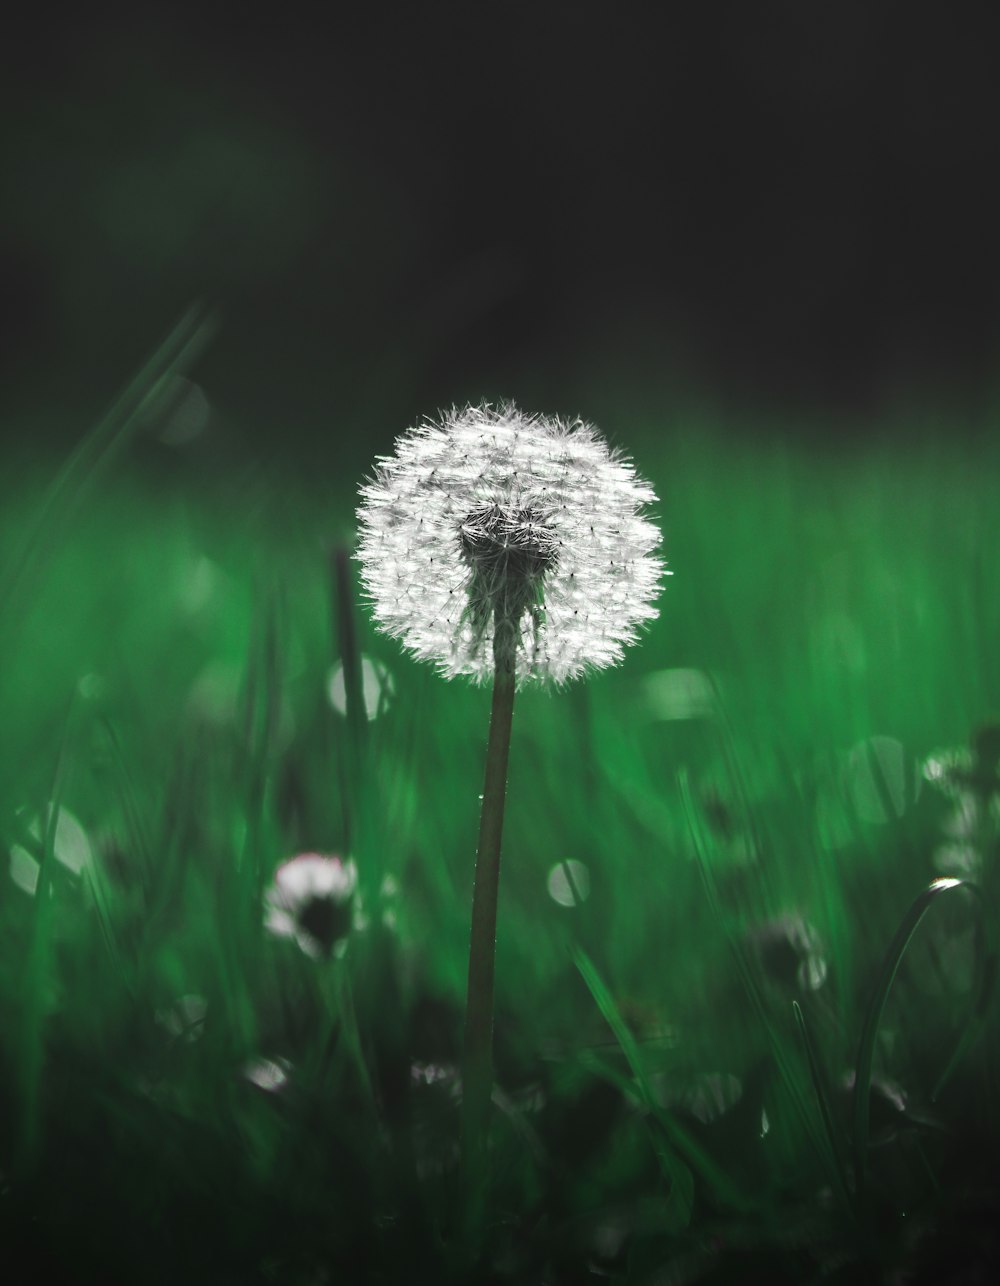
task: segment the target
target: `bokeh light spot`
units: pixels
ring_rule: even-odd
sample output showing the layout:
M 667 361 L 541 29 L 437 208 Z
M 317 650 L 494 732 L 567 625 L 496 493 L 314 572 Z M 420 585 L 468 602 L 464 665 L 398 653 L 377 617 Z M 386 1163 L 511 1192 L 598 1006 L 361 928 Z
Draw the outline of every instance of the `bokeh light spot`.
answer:
M 884 824 L 899 819 L 914 802 L 919 793 L 920 779 L 914 762 L 908 757 L 902 744 L 892 737 L 874 736 L 855 745 L 848 754 L 846 766 L 846 781 L 849 797 L 858 817 L 863 821 L 874 824 Z
M 367 718 L 370 722 L 386 711 L 395 693 L 395 682 L 391 673 L 382 662 L 366 656 L 361 656 L 361 671 L 362 693 Z M 330 703 L 336 712 L 342 715 L 346 715 L 346 689 L 342 662 L 338 662 L 331 670 L 328 678 L 327 693 Z
M 662 720 L 685 720 L 710 717 L 715 713 L 716 699 L 715 688 L 710 678 L 701 670 L 688 668 L 676 668 L 658 671 L 647 676 L 642 685 L 646 711 L 650 718 Z
M 236 719 L 241 680 L 240 670 L 234 665 L 223 661 L 213 661 L 204 667 L 192 685 L 187 698 L 187 711 L 190 716 L 204 723 L 221 727 L 232 723 Z
M 202 554 L 193 561 L 182 583 L 178 596 L 180 605 L 188 614 L 195 614 L 205 607 L 220 587 L 222 580 L 222 574 L 213 562 Z
M 9 870 L 10 878 L 16 886 L 33 897 L 36 892 L 40 871 L 40 865 L 21 845 L 13 845 L 10 851 L 9 862 Z
M 201 435 L 209 422 L 210 410 L 208 399 L 201 387 L 183 376 L 173 376 L 165 387 L 150 418 L 154 437 L 165 445 L 177 448 L 189 444 Z
M 79 678 L 77 685 L 77 690 L 80 697 L 86 701 L 99 701 L 106 695 L 108 686 L 105 680 L 99 675 L 95 673 L 86 673 Z
M 81 824 L 70 812 L 63 808 L 59 812 L 53 840 L 53 857 L 66 869 L 77 875 L 92 861 L 92 850 L 88 837 Z M 9 870 L 12 881 L 25 892 L 33 896 L 37 888 L 40 869 L 39 858 L 44 840 L 43 823 L 36 815 L 27 825 L 27 832 L 33 842 L 34 853 L 21 844 L 11 845 Z M 52 804 L 45 809 L 46 825 L 51 813 Z M 18 815 L 23 819 L 28 811 L 23 808 Z
M 242 1068 L 242 1073 L 245 1079 L 266 1092 L 278 1092 L 288 1083 L 291 1064 L 283 1058 L 273 1059 L 258 1057 L 247 1061 Z
M 549 895 L 558 905 L 565 907 L 572 907 L 587 900 L 590 892 L 590 874 L 585 864 L 573 859 L 568 859 L 553 866 L 548 875 L 547 888 Z

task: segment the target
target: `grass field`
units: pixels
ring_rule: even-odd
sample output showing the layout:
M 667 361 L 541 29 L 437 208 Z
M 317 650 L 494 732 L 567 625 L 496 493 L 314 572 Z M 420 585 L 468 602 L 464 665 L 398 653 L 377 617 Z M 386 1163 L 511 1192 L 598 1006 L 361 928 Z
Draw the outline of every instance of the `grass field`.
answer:
M 337 590 L 332 552 L 351 541 L 356 483 L 331 450 L 329 479 L 298 479 L 232 459 L 204 467 L 201 440 L 167 435 L 148 404 L 108 418 L 69 466 L 40 461 L 4 478 L 0 620 L 0 831 L 7 870 L 0 886 L 0 1220 L 6 1245 L 66 1282 L 319 1282 L 475 1279 L 521 1282 L 939 1281 L 934 1265 L 995 1262 L 996 1028 L 987 1006 L 995 924 L 996 766 L 985 737 L 973 785 L 956 776 L 973 734 L 1000 711 L 997 445 L 956 446 L 943 427 L 916 422 L 887 441 L 810 444 L 698 414 L 604 426 L 655 486 L 669 569 L 657 621 L 621 667 L 559 691 L 525 690 L 515 709 L 499 920 L 492 1202 L 477 1267 L 457 1234 L 458 1076 L 471 889 L 490 692 L 438 677 L 373 632 L 365 607 Z M 318 960 L 265 930 L 262 900 L 280 862 L 309 851 L 355 859 L 361 910 L 343 951 Z M 915 900 L 940 876 L 976 881 L 982 892 L 938 884 L 911 913 L 917 927 L 876 1028 L 873 1008 L 886 950 Z M 371 718 L 348 720 L 341 659 L 355 633 Z M 850 1087 L 871 1057 L 872 1092 L 866 1132 Z M 963 1035 L 977 1036 L 935 1100 L 932 1091 Z

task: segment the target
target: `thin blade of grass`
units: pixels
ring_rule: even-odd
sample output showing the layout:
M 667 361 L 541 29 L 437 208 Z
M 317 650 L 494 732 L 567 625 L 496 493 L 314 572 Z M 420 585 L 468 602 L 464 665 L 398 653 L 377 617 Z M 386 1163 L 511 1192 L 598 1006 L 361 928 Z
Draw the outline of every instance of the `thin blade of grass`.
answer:
M 59 750 L 48 802 L 42 813 L 42 843 L 38 879 L 35 889 L 31 931 L 22 992 L 23 1009 L 21 1026 L 20 1057 L 21 1102 L 22 1106 L 20 1141 L 22 1163 L 30 1167 L 36 1155 L 40 1139 L 40 1110 L 44 1064 L 44 1032 L 47 1013 L 47 988 L 51 958 L 51 932 L 54 913 L 54 886 L 52 881 L 56 838 L 70 749 L 76 735 L 77 707 L 74 701 L 68 713 Z
M 682 770 L 678 775 L 681 800 L 693 846 L 694 854 L 709 905 L 728 942 L 745 991 L 767 1037 L 770 1048 L 783 1083 L 834 1189 L 843 1203 L 845 1210 L 853 1214 L 853 1205 L 844 1184 L 835 1152 L 831 1149 L 829 1137 L 821 1122 L 817 1123 L 810 1096 L 801 1088 L 799 1071 L 790 1057 L 786 1044 L 777 1031 L 755 978 L 738 943 L 729 930 L 722 907 L 708 855 L 708 844 L 697 811 L 686 772 Z
M 108 756 L 114 780 L 114 787 L 123 812 L 128 831 L 127 837 L 132 851 L 138 859 L 144 875 L 153 868 L 153 847 L 145 817 L 122 744 L 114 725 L 109 719 L 102 717 L 97 723 L 104 737 L 103 748 Z
M 625 1022 L 612 996 L 589 957 L 579 947 L 573 947 L 572 958 L 606 1021 L 612 1029 L 634 1077 L 635 1089 L 630 1091 L 624 1077 L 617 1085 L 635 1097 L 636 1091 L 640 1102 L 660 1127 L 675 1151 L 665 1148 L 652 1131 L 658 1159 L 665 1175 L 671 1183 L 680 1182 L 679 1196 L 688 1201 L 687 1219 L 690 1215 L 690 1204 L 693 1200 L 693 1184 L 691 1169 L 696 1170 L 721 1199 L 738 1209 L 750 1209 L 752 1204 L 712 1159 L 654 1098 L 637 1041 Z M 690 1200 L 685 1196 L 690 1186 Z
M 141 413 L 169 378 L 190 366 L 210 338 L 212 326 L 204 308 L 200 305 L 190 308 L 135 377 L 130 382 L 102 418 L 75 448 L 49 487 L 35 518 L 0 581 L 0 620 L 11 626 L 17 621 L 20 591 L 36 576 L 49 551 L 62 540 L 88 490 L 125 444 L 138 422 Z
M 101 936 L 115 975 L 133 998 L 137 995 L 134 983 L 126 969 L 114 930 L 111 909 L 111 900 L 105 875 L 97 866 L 96 860 L 84 871 L 85 883 L 91 897 L 91 901 L 96 913 Z
M 359 760 L 366 741 L 367 726 L 360 652 L 350 565 L 350 554 L 345 545 L 337 545 L 330 556 L 334 590 L 335 619 L 334 626 L 344 679 L 346 718 L 355 755 Z
M 760 1204 L 743 1193 L 711 1156 L 670 1113 L 655 1102 L 651 1104 L 634 1077 L 624 1075 L 591 1047 L 576 1053 L 580 1064 L 612 1085 L 626 1097 L 648 1111 L 664 1131 L 677 1150 L 724 1204 L 744 1214 L 760 1210 Z
M 268 597 L 251 642 L 247 682 L 247 698 L 244 726 L 244 742 L 246 758 L 246 778 L 244 790 L 246 802 L 246 831 L 240 863 L 248 878 L 244 901 L 255 937 L 260 923 L 259 906 L 263 891 L 264 873 L 265 828 L 269 786 L 276 757 L 282 698 L 283 650 L 280 635 L 280 624 L 285 615 L 280 593 L 276 591 Z
M 997 970 L 997 956 L 991 952 L 983 961 L 978 989 L 971 1016 L 963 1030 L 963 1034 L 951 1058 L 938 1079 L 931 1093 L 931 1102 L 937 1101 L 954 1073 L 981 1037 L 985 1028 L 996 992 Z
M 382 859 L 383 845 L 376 841 L 377 812 L 372 795 L 373 787 L 368 720 L 364 694 L 362 661 L 349 549 L 343 544 L 334 547 L 329 554 L 333 613 L 333 630 L 344 682 L 346 734 L 340 758 L 340 779 L 343 815 L 347 832 L 346 843 L 358 862 L 359 884 L 364 898 L 375 898 L 385 872 Z
M 836 1160 L 841 1177 L 840 1188 L 843 1194 L 850 1192 L 830 1108 L 820 1061 L 801 1007 L 797 1001 L 792 1001 L 792 1008 L 805 1051 L 817 1103 L 831 1152 Z

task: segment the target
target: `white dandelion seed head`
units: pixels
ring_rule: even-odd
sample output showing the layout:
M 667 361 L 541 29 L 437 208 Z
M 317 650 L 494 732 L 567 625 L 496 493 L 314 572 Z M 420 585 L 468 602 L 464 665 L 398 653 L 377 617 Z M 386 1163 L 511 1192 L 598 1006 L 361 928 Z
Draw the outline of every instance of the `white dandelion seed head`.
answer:
M 655 555 L 661 533 L 644 511 L 657 497 L 629 463 L 588 424 L 524 414 L 512 405 L 482 405 L 453 410 L 407 431 L 397 440 L 394 455 L 380 458 L 373 478 L 361 488 L 358 555 L 363 585 L 377 625 L 420 659 L 434 662 L 445 677 L 465 675 L 480 683 L 494 676 L 494 634 L 512 651 L 517 682 L 550 679 L 558 683 L 616 664 L 644 625 L 659 615 L 654 605 L 665 566 Z
M 353 906 L 358 877 L 355 862 L 334 856 L 306 853 L 290 859 L 277 868 L 272 882 L 265 894 L 265 928 L 275 936 L 293 939 L 305 953 L 315 958 L 324 958 L 332 954 L 342 955 L 353 924 Z

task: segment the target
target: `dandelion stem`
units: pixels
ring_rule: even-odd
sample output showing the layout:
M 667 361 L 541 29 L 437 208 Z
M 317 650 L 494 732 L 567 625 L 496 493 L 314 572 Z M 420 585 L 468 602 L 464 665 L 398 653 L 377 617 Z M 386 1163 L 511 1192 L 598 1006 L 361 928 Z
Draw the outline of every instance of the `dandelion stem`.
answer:
M 469 1193 L 481 1193 L 484 1176 L 492 1084 L 493 1004 L 496 931 L 501 844 L 515 686 L 514 650 L 508 629 L 498 620 L 494 641 L 495 670 L 473 898 L 463 1061 L 462 1162 Z

